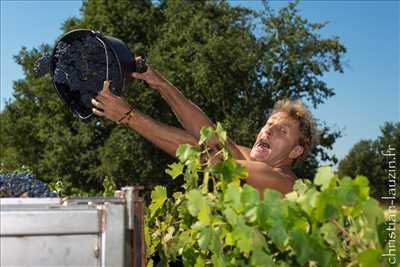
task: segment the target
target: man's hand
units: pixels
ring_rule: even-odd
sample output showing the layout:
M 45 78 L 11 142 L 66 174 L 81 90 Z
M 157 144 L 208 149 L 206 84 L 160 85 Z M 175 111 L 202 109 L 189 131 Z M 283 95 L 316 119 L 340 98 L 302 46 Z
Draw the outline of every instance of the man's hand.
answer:
M 92 110 L 94 114 L 101 117 L 105 117 L 117 123 L 124 115 L 127 112 L 131 109 L 130 105 L 122 98 L 114 95 L 110 92 L 109 87 L 110 81 L 104 81 L 103 88 L 101 92 L 94 98 L 92 100 L 93 109 Z
M 154 69 L 149 65 L 147 65 L 147 71 L 143 73 L 135 72 L 134 71 L 131 75 L 132 77 L 137 79 L 144 80 L 150 87 L 154 89 L 159 90 L 161 86 L 167 82 L 162 76 L 161 74 L 160 74 Z

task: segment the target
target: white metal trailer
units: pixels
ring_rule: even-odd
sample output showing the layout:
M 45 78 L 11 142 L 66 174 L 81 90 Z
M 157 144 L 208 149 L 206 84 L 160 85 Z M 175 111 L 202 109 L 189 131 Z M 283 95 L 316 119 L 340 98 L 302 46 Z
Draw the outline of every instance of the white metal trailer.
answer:
M 140 267 L 145 266 L 145 248 L 143 234 L 143 200 L 139 195 L 140 187 L 127 187 L 115 192 L 115 197 L 92 197 L 63 199 L 57 198 L 0 198 L 0 266 L 4 267 L 37 266 L 67 266 L 71 267 L 84 266 L 100 266 L 108 267 L 131 266 Z

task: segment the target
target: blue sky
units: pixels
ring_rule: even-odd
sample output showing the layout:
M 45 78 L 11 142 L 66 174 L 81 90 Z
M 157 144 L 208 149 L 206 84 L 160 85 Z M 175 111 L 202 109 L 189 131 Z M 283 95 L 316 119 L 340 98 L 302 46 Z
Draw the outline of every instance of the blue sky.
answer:
M 334 88 L 336 95 L 314 110 L 315 117 L 336 129 L 343 129 L 343 137 L 337 140 L 333 148 L 333 152 L 339 159 L 343 158 L 355 143 L 362 139 L 375 139 L 380 133 L 379 127 L 386 121 L 400 121 L 400 85 L 399 81 L 400 47 L 400 1 L 336 1 L 301 1 L 299 8 L 303 16 L 313 22 L 330 21 L 328 25 L 321 33 L 323 37 L 338 36 L 347 49 L 343 74 L 335 73 L 328 73 L 322 78 L 330 87 Z M 80 15 L 81 1 L 7 1 L 1 0 L 1 80 L 0 109 L 3 109 L 5 100 L 12 97 L 12 82 L 23 77 L 22 68 L 14 62 L 13 58 L 24 45 L 30 49 L 43 43 L 54 44 L 55 40 L 62 34 L 61 29 L 62 22 L 68 17 Z M 257 9 L 261 7 L 260 1 L 230 1 L 235 5 L 241 5 Z M 288 1 L 272 1 L 271 6 L 275 9 L 285 6 Z

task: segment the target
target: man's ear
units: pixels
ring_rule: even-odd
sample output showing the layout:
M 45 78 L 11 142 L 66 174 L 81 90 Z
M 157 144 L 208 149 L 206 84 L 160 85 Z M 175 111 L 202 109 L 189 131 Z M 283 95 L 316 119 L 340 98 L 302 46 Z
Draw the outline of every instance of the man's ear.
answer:
M 289 155 L 289 158 L 294 160 L 295 159 L 301 156 L 304 152 L 304 147 L 300 145 L 298 145 L 294 148 L 293 148 Z

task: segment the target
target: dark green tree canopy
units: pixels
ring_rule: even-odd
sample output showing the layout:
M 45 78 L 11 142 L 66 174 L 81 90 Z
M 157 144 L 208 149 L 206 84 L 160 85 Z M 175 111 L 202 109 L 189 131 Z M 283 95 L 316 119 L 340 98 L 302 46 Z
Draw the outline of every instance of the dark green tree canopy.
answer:
M 79 28 L 92 28 L 121 39 L 137 54 L 147 56 L 148 62 L 158 69 L 190 99 L 204 110 L 214 122 L 220 121 L 232 139 L 243 145 L 252 146 L 258 131 L 264 123 L 275 102 L 286 97 L 307 99 L 315 108 L 335 93 L 321 79 L 323 73 L 332 70 L 342 72 L 341 59 L 346 50 L 337 37 L 321 38 L 319 31 L 325 23 L 312 23 L 299 15 L 296 4 L 292 3 L 277 13 L 272 12 L 266 4 L 265 10 L 259 12 L 241 7 L 233 7 L 225 1 L 199 1 L 177 0 L 155 2 L 150 0 L 124 1 L 84 1 L 81 18 L 69 18 L 63 25 L 64 32 Z M 10 170 L 21 165 L 29 166 L 41 178 L 47 181 L 63 180 L 70 190 L 77 188 L 84 191 L 97 190 L 105 176 L 112 177 L 118 185 L 140 183 L 146 186 L 165 183 L 175 188 L 177 182 L 171 182 L 164 172 L 167 163 L 172 162 L 171 158 L 128 128 L 95 118 L 87 122 L 80 121 L 69 114 L 54 91 L 49 77 L 34 78 L 32 74 L 33 64 L 40 54 L 51 49 L 47 44 L 30 51 L 23 48 L 15 60 L 24 68 L 25 78 L 14 83 L 15 100 L 9 102 L 0 116 L 2 128 L 1 143 L 3 154 L 1 158 L 2 168 Z M 170 125 L 179 126 L 178 122 L 161 96 L 140 81 L 134 81 L 131 87 L 127 88 L 124 97 L 137 108 L 152 117 Z M 318 156 L 325 160 L 336 160 L 326 154 L 340 133 L 332 130 L 321 121 L 321 145 L 314 149 L 313 154 L 296 172 L 299 177 L 314 177 Z
M 350 176 L 354 178 L 358 175 L 364 175 L 369 177 L 371 185 L 371 195 L 380 201 L 382 196 L 388 196 L 389 182 L 388 183 L 389 177 L 388 173 L 389 167 L 389 161 L 393 161 L 393 157 L 384 156 L 383 153 L 387 154 L 389 146 L 398 153 L 400 150 L 400 123 L 386 122 L 381 128 L 381 135 L 375 140 L 362 140 L 355 144 L 346 157 L 340 161 L 338 170 L 340 176 Z M 394 160 L 396 163 L 396 171 L 400 168 L 399 160 Z M 400 188 L 397 182 L 396 192 L 399 192 Z

